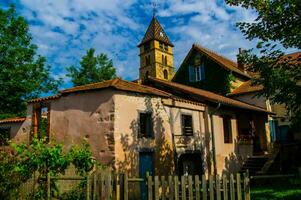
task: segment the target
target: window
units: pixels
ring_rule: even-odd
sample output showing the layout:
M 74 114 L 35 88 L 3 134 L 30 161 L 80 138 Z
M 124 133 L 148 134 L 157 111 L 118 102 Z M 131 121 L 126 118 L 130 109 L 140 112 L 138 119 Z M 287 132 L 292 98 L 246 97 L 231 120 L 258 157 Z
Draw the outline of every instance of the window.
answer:
M 139 116 L 139 137 L 153 137 L 153 133 L 152 120 L 152 114 L 150 113 L 140 113 Z
M 145 57 L 145 62 L 146 66 L 150 65 L 150 55 L 146 56 Z
M 150 50 L 150 43 L 146 43 L 144 46 L 144 51 L 146 52 Z
M 0 146 L 3 146 L 8 145 L 8 141 L 11 139 L 10 136 L 10 127 L 1 127 L 0 130 Z
M 192 82 L 197 82 L 205 79 L 205 68 L 203 62 L 201 65 L 195 66 L 189 66 L 189 81 Z
M 164 79 L 168 79 L 168 71 L 166 69 L 163 71 Z
M 159 42 L 159 47 L 161 50 L 168 51 L 168 45 L 162 42 Z
M 192 117 L 191 115 L 184 114 L 183 113 L 181 117 L 182 123 L 182 134 L 187 136 L 188 135 L 193 135 Z
M 162 48 L 162 51 L 164 47 L 164 43 L 163 42 L 159 42 L 159 46 L 161 50 Z
M 227 115 L 225 116 L 223 116 L 223 122 L 224 138 L 224 143 L 232 143 L 232 131 L 231 120 L 231 116 Z
M 168 66 L 167 65 L 167 56 L 162 55 L 162 65 Z

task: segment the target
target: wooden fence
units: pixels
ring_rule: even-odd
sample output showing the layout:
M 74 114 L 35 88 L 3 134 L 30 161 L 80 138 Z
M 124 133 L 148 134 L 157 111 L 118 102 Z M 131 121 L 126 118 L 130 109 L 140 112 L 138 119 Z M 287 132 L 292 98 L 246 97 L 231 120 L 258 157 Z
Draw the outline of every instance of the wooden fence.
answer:
M 247 174 L 243 174 L 243 177 L 239 174 L 227 176 L 225 175 L 221 176 L 209 176 L 208 181 L 205 176 L 172 176 L 147 176 L 146 179 L 138 178 L 129 178 L 127 174 L 122 174 L 114 175 L 110 173 L 92 173 L 88 178 L 88 180 L 90 189 L 88 189 L 87 199 L 91 200 L 106 199 L 127 200 L 131 199 L 166 200 L 201 200 L 199 199 L 208 200 L 250 200 L 250 189 L 249 178 Z M 147 191 L 144 197 L 141 190 Z M 136 184 L 130 189 L 129 184 Z
M 78 184 L 68 184 L 68 181 L 82 182 L 83 181 L 86 183 L 84 187 L 80 188 L 85 195 L 86 200 L 132 200 L 136 199 L 161 200 L 219 200 L 250 200 L 250 180 L 248 174 L 235 174 L 219 176 L 209 176 L 207 180 L 205 176 L 189 176 L 149 176 L 147 175 L 145 179 L 141 178 L 128 177 L 128 174 L 115 174 L 112 172 L 105 170 L 98 170 L 91 173 L 87 177 L 71 176 L 54 177 L 48 176 L 47 179 L 47 199 L 50 200 L 56 199 L 51 194 L 52 186 L 51 181 L 57 181 L 61 182 L 61 189 L 73 191 L 70 189 Z

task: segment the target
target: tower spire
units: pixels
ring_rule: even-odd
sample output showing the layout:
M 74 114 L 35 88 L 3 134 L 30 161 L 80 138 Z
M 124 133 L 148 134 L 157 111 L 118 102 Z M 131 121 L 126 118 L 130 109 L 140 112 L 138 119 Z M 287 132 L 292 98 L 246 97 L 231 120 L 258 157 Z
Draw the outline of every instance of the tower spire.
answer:
M 153 18 L 156 17 L 157 7 L 157 3 L 156 2 L 152 2 L 153 12 Z

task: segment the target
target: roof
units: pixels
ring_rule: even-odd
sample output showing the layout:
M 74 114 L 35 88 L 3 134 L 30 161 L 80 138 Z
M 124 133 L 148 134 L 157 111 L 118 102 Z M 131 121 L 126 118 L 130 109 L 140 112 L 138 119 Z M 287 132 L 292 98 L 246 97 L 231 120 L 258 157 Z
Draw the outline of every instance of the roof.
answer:
M 261 85 L 252 85 L 252 81 L 250 80 L 249 80 L 245 82 L 237 88 L 235 89 L 229 94 L 227 95 L 231 96 L 244 94 L 256 92 L 263 90 L 263 86 Z M 281 60 L 283 60 L 287 61 L 292 64 L 293 68 L 295 63 L 299 65 L 301 61 L 301 51 L 298 52 L 296 52 L 284 55 L 281 58 Z
M 261 91 L 263 88 L 263 86 L 261 85 L 252 85 L 252 81 L 250 80 L 245 82 L 235 89 L 229 94 L 229 96 L 236 95 L 244 94 L 249 93 Z
M 168 87 L 173 90 L 179 91 L 186 94 L 193 95 L 196 97 L 195 100 L 201 100 L 198 98 L 201 98 L 210 102 L 219 103 L 221 103 L 228 106 L 240 108 L 254 111 L 270 113 L 270 112 L 263 108 L 259 107 L 249 104 L 220 95 L 216 94 L 212 92 L 200 89 L 173 82 L 158 79 L 150 77 L 149 76 L 148 80 L 153 83 L 158 84 L 162 86 Z
M 249 79 L 251 76 L 243 71 L 239 69 L 237 63 L 225 57 L 220 55 L 213 51 L 201 46 L 202 45 L 197 44 L 193 44 L 191 49 L 185 59 L 188 58 L 193 49 L 203 54 L 214 61 L 227 70 L 229 70 L 245 77 Z
M 89 84 L 83 85 L 60 91 L 61 94 L 84 91 L 108 88 L 110 87 L 119 90 L 134 92 L 147 94 L 159 96 L 169 97 L 170 95 L 169 93 L 162 91 L 158 89 L 143 85 L 136 83 L 123 80 L 119 78 L 114 78 L 116 79 Z
M 80 92 L 94 90 L 109 88 L 113 88 L 119 90 L 125 91 L 134 92 L 152 95 L 165 97 L 169 97 L 170 95 L 169 93 L 162 91 L 158 89 L 136 83 L 123 80 L 117 77 L 117 78 L 110 80 L 94 83 L 78 86 L 60 91 L 58 95 L 41 98 L 33 99 L 27 102 L 31 103 L 42 102 L 44 101 L 56 99 L 65 94 L 76 92 Z
M 43 102 L 44 101 L 56 99 L 60 97 L 60 94 L 57 94 L 57 95 L 45 97 L 32 99 L 28 101 L 28 103 L 32 103 Z
M 285 59 L 292 60 L 299 63 L 301 62 L 301 51 L 297 51 L 299 52 L 296 52 L 284 55 L 285 56 L 281 56 Z
M 239 69 L 237 63 L 225 57 L 220 55 L 213 51 L 201 46 L 202 45 L 197 44 L 193 44 L 192 48 L 197 50 L 198 51 L 204 54 L 219 64 L 226 69 L 227 69 L 241 75 L 246 77 L 251 78 L 249 74 L 246 73 Z
M 156 17 L 153 17 L 144 36 L 142 40 L 138 46 L 139 47 L 144 44 L 152 40 L 157 40 L 165 43 L 173 47 L 174 46 L 170 41 L 167 35 L 164 31 Z
M 0 124 L 11 123 L 13 123 L 24 122 L 26 118 L 24 117 L 16 117 L 14 118 L 9 118 L 0 120 Z

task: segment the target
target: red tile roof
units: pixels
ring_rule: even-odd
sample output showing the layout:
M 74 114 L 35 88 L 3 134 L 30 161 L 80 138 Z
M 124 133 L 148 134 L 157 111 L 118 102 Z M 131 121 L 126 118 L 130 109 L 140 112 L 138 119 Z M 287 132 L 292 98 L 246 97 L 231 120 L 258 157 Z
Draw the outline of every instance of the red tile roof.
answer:
M 261 91 L 263 88 L 263 86 L 261 85 L 253 85 L 251 84 L 251 80 L 245 82 L 237 88 L 232 91 L 229 95 L 229 96 L 236 95 L 244 94 L 249 93 Z
M 42 102 L 44 101 L 56 99 L 60 97 L 61 95 L 75 92 L 79 92 L 109 88 L 113 88 L 119 90 L 125 91 L 134 92 L 152 95 L 158 96 L 169 97 L 170 95 L 169 93 L 162 91 L 158 89 L 136 83 L 123 80 L 119 78 L 114 79 L 100 82 L 78 86 L 60 91 L 58 95 L 41 98 L 33 99 L 27 102 L 30 103 Z
M 160 24 L 156 18 L 157 17 L 153 17 L 145 34 L 142 40 L 138 46 L 139 47 L 144 44 L 152 40 L 157 40 L 165 43 L 173 47 L 174 46 L 170 41 L 167 35 L 164 31 Z
M 84 91 L 100 89 L 107 88 L 111 87 L 112 88 L 119 90 L 134 92 L 147 94 L 152 95 L 168 97 L 170 96 L 170 94 L 166 92 L 162 91 L 158 89 L 143 85 L 136 83 L 123 80 L 119 78 L 116 78 L 111 80 L 100 82 L 90 84 L 79 86 L 64 90 L 60 91 L 61 94 Z
M 16 117 L 14 118 L 9 118 L 0 120 L 0 124 L 11 123 L 13 123 L 24 122 L 26 118 L 24 117 Z
M 211 102 L 217 103 L 221 103 L 225 105 L 244 109 L 262 112 L 265 112 L 270 113 L 270 112 L 260 107 L 259 107 L 252 105 L 236 100 L 216 94 L 215 93 L 200 89 L 173 82 L 158 79 L 150 77 L 149 78 L 148 80 L 152 83 L 158 84 L 160 86 L 168 87 L 173 90 L 177 91 L 182 92 L 185 94 L 194 95 L 197 97 L 195 100 L 200 100 L 202 99 Z M 157 85 L 153 86 L 156 87 L 156 86 Z
M 33 99 L 29 100 L 28 103 L 32 103 L 43 102 L 44 101 L 56 99 L 60 97 L 60 94 L 57 94 L 57 95 L 45 97 Z
M 192 49 L 194 49 L 204 54 L 208 57 L 216 62 L 221 66 L 226 69 L 241 75 L 248 78 L 250 78 L 252 77 L 248 74 L 242 71 L 238 68 L 237 63 L 229 59 L 214 52 L 213 51 L 201 46 L 202 45 L 197 44 L 193 44 Z

